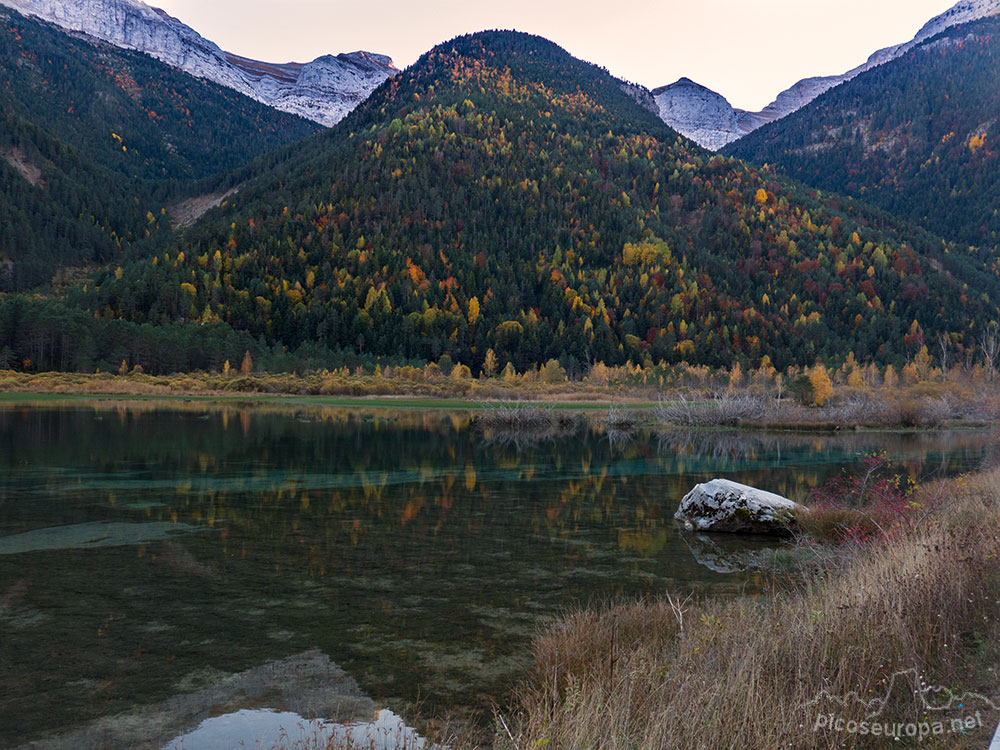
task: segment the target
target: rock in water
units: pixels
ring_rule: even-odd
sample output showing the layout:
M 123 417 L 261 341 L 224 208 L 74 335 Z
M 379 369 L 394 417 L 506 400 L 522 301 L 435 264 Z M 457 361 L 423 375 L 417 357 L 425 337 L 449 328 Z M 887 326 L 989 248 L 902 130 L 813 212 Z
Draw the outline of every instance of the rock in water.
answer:
M 674 517 L 690 530 L 717 532 L 784 535 L 789 534 L 794 525 L 796 513 L 804 507 L 782 496 L 724 479 L 714 479 L 709 482 L 697 485 L 683 498 Z

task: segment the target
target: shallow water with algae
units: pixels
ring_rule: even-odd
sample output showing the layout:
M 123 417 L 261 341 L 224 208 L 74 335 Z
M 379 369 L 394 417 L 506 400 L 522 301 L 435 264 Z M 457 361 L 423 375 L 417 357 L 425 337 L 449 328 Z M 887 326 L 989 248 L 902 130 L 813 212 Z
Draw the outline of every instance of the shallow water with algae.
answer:
M 514 441 L 478 428 L 472 413 L 135 402 L 130 404 L 3 405 L 0 418 L 0 748 L 45 738 L 51 747 L 71 746 L 82 737 L 121 737 L 129 720 L 148 734 L 131 746 L 159 747 L 213 715 L 250 708 L 332 717 L 333 705 L 388 707 L 412 723 L 448 713 L 461 717 L 503 701 L 530 663 L 530 638 L 542 623 L 567 608 L 615 597 L 653 596 L 669 590 L 728 596 L 759 591 L 764 580 L 753 564 L 732 564 L 758 555 L 760 542 L 727 543 L 686 538 L 671 521 L 679 498 L 696 483 L 719 475 L 796 498 L 873 451 L 884 451 L 917 477 L 968 471 L 979 465 L 988 437 L 974 432 L 939 433 L 759 434 L 722 432 L 606 434 L 595 419 L 581 421 L 541 440 Z

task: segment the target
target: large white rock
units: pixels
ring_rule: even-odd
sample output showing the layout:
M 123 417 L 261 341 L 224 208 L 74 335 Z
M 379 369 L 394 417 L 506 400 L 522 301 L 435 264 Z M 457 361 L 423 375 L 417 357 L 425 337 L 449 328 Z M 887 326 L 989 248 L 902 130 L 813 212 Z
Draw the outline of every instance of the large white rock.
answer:
M 795 522 L 795 515 L 805 508 L 797 503 L 779 495 L 724 479 L 714 479 L 708 482 L 697 485 L 683 498 L 675 516 L 689 530 L 738 533 L 767 534 L 789 534 Z

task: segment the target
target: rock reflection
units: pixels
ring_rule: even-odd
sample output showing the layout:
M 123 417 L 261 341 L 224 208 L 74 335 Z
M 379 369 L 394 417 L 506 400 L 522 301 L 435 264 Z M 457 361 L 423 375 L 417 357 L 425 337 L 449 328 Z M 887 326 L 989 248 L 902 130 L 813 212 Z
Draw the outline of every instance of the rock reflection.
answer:
M 793 550 L 789 545 L 743 537 L 736 538 L 681 531 L 679 533 L 696 561 L 706 568 L 718 573 L 734 573 L 752 571 L 788 572 L 793 559 Z
M 165 746 L 163 750 L 230 750 L 235 747 L 251 750 L 319 750 L 330 747 L 353 748 L 360 750 L 422 750 L 426 745 L 425 740 L 400 717 L 387 709 L 377 711 L 373 721 L 339 724 L 322 719 L 306 719 L 293 712 L 280 712 L 269 709 L 244 709 L 239 711 L 205 720 L 198 728 L 177 738 Z

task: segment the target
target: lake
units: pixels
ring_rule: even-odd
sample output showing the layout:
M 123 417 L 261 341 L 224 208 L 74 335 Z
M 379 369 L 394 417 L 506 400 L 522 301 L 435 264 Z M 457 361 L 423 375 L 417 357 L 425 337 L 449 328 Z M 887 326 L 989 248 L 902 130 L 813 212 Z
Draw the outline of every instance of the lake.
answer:
M 473 413 L 137 401 L 126 404 L 5 404 L 0 414 L 0 747 L 44 739 L 43 747 L 161 747 L 211 716 L 321 716 L 342 721 L 381 707 L 418 727 L 445 713 L 467 722 L 505 700 L 531 663 L 530 640 L 541 624 L 568 608 L 620 597 L 654 596 L 670 590 L 722 596 L 755 595 L 766 583 L 765 573 L 729 562 L 733 544 L 689 538 L 671 520 L 679 498 L 698 482 L 720 475 L 799 499 L 830 476 L 859 465 L 864 453 L 884 450 L 916 477 L 958 473 L 978 466 L 988 436 L 973 432 L 927 433 L 762 434 L 715 431 L 606 435 L 594 416 L 547 439 L 519 444 L 478 428 Z M 233 740 L 238 730 L 221 721 L 215 734 Z M 752 550 L 762 543 L 743 539 L 737 547 Z

